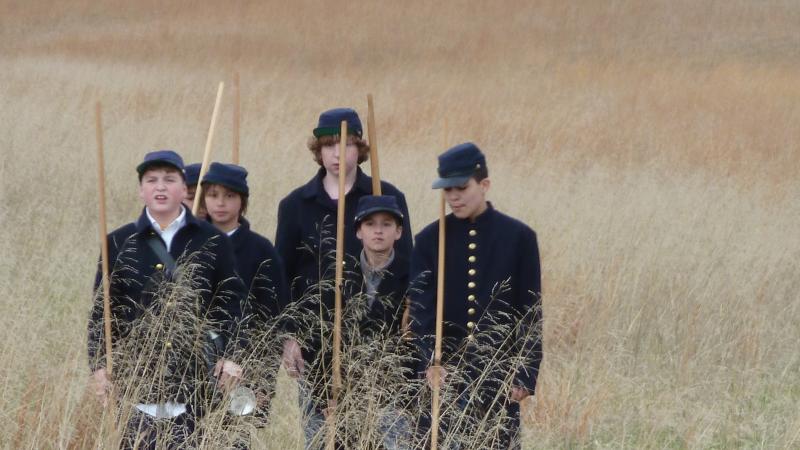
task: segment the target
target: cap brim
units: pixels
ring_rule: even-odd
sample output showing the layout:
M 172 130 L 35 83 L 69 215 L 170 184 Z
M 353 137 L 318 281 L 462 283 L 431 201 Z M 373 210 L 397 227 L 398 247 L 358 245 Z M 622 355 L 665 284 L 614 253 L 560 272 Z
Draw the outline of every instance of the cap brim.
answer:
M 173 167 L 182 174 L 185 180 L 185 173 L 183 169 L 178 166 L 172 161 L 164 159 L 153 159 L 155 160 L 146 161 L 139 164 L 136 169 L 139 174 L 143 175 L 146 170 L 151 166 L 156 165 L 168 165 Z
M 462 186 L 468 182 L 472 175 L 467 175 L 463 176 L 442 178 L 439 178 L 433 182 L 432 187 L 434 189 L 439 189 L 457 187 Z

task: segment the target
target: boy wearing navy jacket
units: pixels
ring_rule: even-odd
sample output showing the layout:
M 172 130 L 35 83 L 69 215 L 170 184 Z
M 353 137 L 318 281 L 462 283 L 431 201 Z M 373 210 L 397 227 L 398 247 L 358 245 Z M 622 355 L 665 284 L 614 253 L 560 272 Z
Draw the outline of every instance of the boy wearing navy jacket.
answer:
M 466 414 L 471 420 L 461 420 L 459 427 L 466 423 L 475 425 L 501 416 L 502 424 L 487 440 L 478 441 L 482 447 L 499 448 L 518 447 L 519 402 L 534 393 L 542 351 L 540 335 L 541 319 L 541 283 L 539 255 L 536 234 L 527 225 L 496 210 L 486 199 L 490 184 L 485 156 L 475 144 L 466 143 L 454 147 L 439 156 L 439 178 L 433 184 L 433 189 L 444 189 L 446 200 L 452 211 L 445 219 L 445 246 L 443 341 L 442 366 L 456 367 L 459 379 L 450 383 L 457 395 L 455 402 L 460 414 Z M 437 261 L 439 221 L 429 225 L 418 234 L 411 262 L 411 328 L 418 341 L 421 357 L 421 369 L 430 384 L 448 382 L 444 367 L 432 367 L 436 312 Z M 474 444 L 477 434 L 468 427 L 457 431 Z M 443 428 L 448 429 L 448 419 L 442 417 Z
M 294 337 L 284 341 L 283 362 L 290 376 L 296 378 L 305 375 L 300 381 L 311 387 L 327 385 L 318 352 L 324 346 L 330 348 L 331 334 L 321 330 L 321 324 L 332 322 L 333 314 L 337 206 L 339 170 L 345 170 L 346 204 L 344 232 L 345 270 L 349 269 L 361 254 L 362 244 L 356 237 L 353 223 L 359 199 L 372 194 L 371 178 L 362 172 L 358 165 L 368 159 L 369 146 L 362 137 L 362 125 L 356 111 L 346 108 L 337 108 L 322 113 L 308 145 L 320 169 L 309 182 L 293 191 L 280 202 L 275 244 L 285 268 L 286 278 L 290 285 L 289 294 L 282 307 L 298 320 L 286 321 L 285 330 Z M 411 230 L 405 196 L 390 183 L 382 182 L 382 193 L 396 197 L 403 216 L 403 235 L 397 243 L 396 251 L 399 258 L 408 258 L 411 251 Z M 301 394 L 310 410 L 319 413 L 326 408 L 324 394 L 309 398 L 311 389 L 305 389 Z M 340 149 L 340 128 L 342 120 L 349 126 L 346 149 Z M 346 151 L 346 167 L 339 168 L 339 151 Z
M 259 405 L 265 415 L 268 410 L 267 403 L 272 395 L 279 356 L 270 346 L 275 328 L 275 319 L 279 312 L 279 299 L 286 296 L 283 268 L 276 250 L 268 239 L 251 230 L 249 222 L 244 217 L 249 201 L 249 191 L 246 169 L 238 165 L 213 162 L 202 180 L 203 204 L 211 223 L 230 237 L 233 245 L 237 272 L 249 290 L 249 296 L 242 307 L 244 328 L 249 341 L 249 352 L 258 364 L 252 364 L 251 370 L 258 372 L 255 377 L 258 381 Z
M 112 340 L 114 347 L 114 381 L 108 378 L 105 367 L 102 294 L 96 295 L 89 323 L 88 351 L 92 374 L 90 383 L 95 393 L 104 400 L 112 382 L 119 385 L 118 393 L 124 393 L 133 404 L 122 446 L 127 449 L 138 443 L 139 448 L 156 448 L 157 444 L 178 448 L 193 434 L 196 416 L 201 413 L 206 393 L 204 388 L 212 382 L 211 374 L 223 385 L 229 385 L 239 378 L 242 369 L 224 357 L 240 316 L 240 303 L 246 294 L 243 284 L 234 271 L 234 259 L 229 240 L 209 223 L 198 219 L 181 203 L 186 194 L 183 160 L 176 152 L 165 150 L 148 153 L 137 169 L 140 182 L 139 194 L 145 206 L 139 219 L 112 232 L 108 235 L 111 294 Z M 96 292 L 102 281 L 102 272 L 98 269 L 95 281 Z

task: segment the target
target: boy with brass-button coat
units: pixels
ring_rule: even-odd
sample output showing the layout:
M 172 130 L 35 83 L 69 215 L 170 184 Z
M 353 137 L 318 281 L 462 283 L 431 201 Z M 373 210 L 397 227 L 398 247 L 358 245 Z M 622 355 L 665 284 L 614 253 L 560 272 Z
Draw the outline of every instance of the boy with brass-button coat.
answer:
M 485 157 L 476 144 L 466 143 L 452 148 L 439 157 L 439 178 L 433 184 L 433 189 L 444 189 L 445 198 L 452 211 L 445 219 L 444 313 L 443 322 L 442 367 L 432 367 L 436 315 L 437 257 L 439 221 L 430 224 L 417 235 L 411 261 L 411 328 L 417 338 L 422 365 L 419 370 L 432 382 L 448 382 L 455 392 L 449 415 L 464 415 L 457 428 L 452 419 L 443 418 L 443 426 L 448 432 L 468 435 L 452 440 L 452 445 L 504 448 L 518 445 L 516 437 L 519 425 L 519 401 L 534 393 L 541 356 L 540 323 L 540 293 L 541 289 L 539 255 L 536 234 L 527 225 L 496 210 L 486 199 L 490 184 Z M 489 438 L 482 438 L 473 432 L 479 423 L 504 416 Z

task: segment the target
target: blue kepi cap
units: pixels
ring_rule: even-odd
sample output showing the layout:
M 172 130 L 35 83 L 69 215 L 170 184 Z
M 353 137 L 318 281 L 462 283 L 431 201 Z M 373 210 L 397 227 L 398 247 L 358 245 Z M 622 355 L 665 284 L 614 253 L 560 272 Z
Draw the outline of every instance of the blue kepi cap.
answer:
M 487 168 L 486 163 L 485 156 L 474 143 L 468 142 L 453 147 L 441 154 L 438 158 L 439 163 L 438 170 L 439 178 L 433 182 L 432 189 L 438 189 L 462 186 L 471 178 L 476 171 L 482 168 Z
M 136 168 L 140 176 L 144 174 L 148 168 L 154 165 L 160 165 L 165 164 L 173 166 L 180 172 L 183 177 L 185 177 L 184 170 L 184 163 L 182 157 L 174 151 L 170 150 L 158 150 L 146 154 L 143 161 Z
M 186 184 L 190 186 L 198 184 L 201 167 L 201 163 L 194 163 L 185 166 L 185 174 Z
M 379 212 L 385 212 L 390 214 L 397 218 L 398 222 L 402 224 L 404 215 L 400 209 L 397 200 L 395 196 L 388 195 L 376 196 L 368 195 L 360 198 L 358 204 L 356 215 L 354 221 L 355 228 L 359 227 L 361 222 L 372 214 Z
M 243 167 L 236 165 L 213 162 L 206 173 L 203 178 L 202 183 L 218 184 L 226 187 L 245 196 L 249 196 L 249 191 L 246 178 L 248 174 L 247 170 Z
M 314 136 L 318 138 L 324 136 L 339 135 L 341 131 L 341 122 L 346 120 L 347 126 L 348 134 L 356 136 L 360 138 L 363 132 L 362 128 L 362 124 L 358 115 L 355 110 L 348 108 L 336 108 L 324 112 L 320 115 L 317 127 L 313 131 Z

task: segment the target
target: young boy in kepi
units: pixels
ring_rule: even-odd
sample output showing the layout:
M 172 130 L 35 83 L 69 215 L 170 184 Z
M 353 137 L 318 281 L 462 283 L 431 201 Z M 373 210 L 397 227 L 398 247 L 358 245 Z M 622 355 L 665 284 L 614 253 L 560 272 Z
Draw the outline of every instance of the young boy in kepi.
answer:
M 321 324 L 331 322 L 333 317 L 337 205 L 339 195 L 345 195 L 346 205 L 344 231 L 345 268 L 359 257 L 362 249 L 361 241 L 357 239 L 353 225 L 359 199 L 372 194 L 371 179 L 357 166 L 368 159 L 369 147 L 362 135 L 362 125 L 357 113 L 350 108 L 337 108 L 322 113 L 308 145 L 315 161 L 321 168 L 309 182 L 293 191 L 280 202 L 275 244 L 285 268 L 287 282 L 290 283 L 290 293 L 284 306 L 293 312 L 287 315 L 304 316 L 286 324 L 286 331 L 293 337 L 284 341 L 283 361 L 290 376 L 297 378 L 304 374 L 300 384 L 309 387 L 300 393 L 309 421 L 321 420 L 327 403 L 326 382 L 326 370 L 317 359 L 318 352 L 323 346 L 331 348 L 331 333 L 321 331 Z M 411 230 L 405 196 L 390 183 L 381 182 L 382 193 L 395 196 L 403 216 L 403 234 L 396 246 L 397 257 L 408 258 L 411 250 Z M 348 133 L 346 149 L 340 149 L 341 121 L 347 121 Z M 339 193 L 338 180 L 340 169 L 345 171 L 345 192 Z M 346 167 L 339 168 L 339 151 L 346 151 Z M 312 435 L 307 432 L 307 444 Z
M 177 153 L 169 150 L 149 152 L 137 169 L 139 176 L 139 194 L 145 206 L 139 219 L 112 232 L 108 236 L 111 291 L 112 342 L 114 346 L 113 381 L 106 374 L 102 294 L 96 295 L 89 325 L 88 353 L 92 371 L 91 384 L 95 393 L 104 400 L 112 382 L 122 405 L 134 404 L 131 410 L 123 409 L 123 417 L 128 417 L 122 448 L 183 447 L 194 431 L 196 417 L 201 414 L 212 375 L 224 386 L 238 379 L 242 369 L 224 357 L 236 323 L 239 319 L 241 301 L 246 295 L 244 285 L 235 273 L 233 252 L 228 238 L 207 222 L 196 219 L 182 203 L 186 193 L 183 161 Z M 99 269 L 95 281 L 96 291 L 103 279 Z
M 213 162 L 202 180 L 203 199 L 202 203 L 212 224 L 229 236 L 233 245 L 237 272 L 249 290 L 249 296 L 242 308 L 243 323 L 247 336 L 248 363 L 248 378 L 256 382 L 259 402 L 259 416 L 265 419 L 269 409 L 268 402 L 272 395 L 280 355 L 273 348 L 276 331 L 274 322 L 279 312 L 278 299 L 286 296 L 286 285 L 279 255 L 268 239 L 251 230 L 249 222 L 244 218 L 249 202 L 249 188 L 247 182 L 247 170 L 242 166 Z
M 412 289 L 408 292 L 411 300 L 412 331 L 418 339 L 423 371 L 430 383 L 450 384 L 457 396 L 448 403 L 456 406 L 455 421 L 442 416 L 443 433 L 453 447 L 518 448 L 519 402 L 534 393 L 541 356 L 540 262 L 536 234 L 527 225 L 496 210 L 487 199 L 490 184 L 485 156 L 474 143 L 466 143 L 454 147 L 439 156 L 438 178 L 433 184 L 433 189 L 444 189 L 446 200 L 452 211 L 445 219 L 444 311 L 442 365 L 458 369 L 448 377 L 444 367 L 432 367 L 435 333 L 439 222 L 431 223 L 417 235 L 411 262 Z M 500 421 L 486 429 L 480 425 Z
M 183 203 L 188 209 L 192 209 L 196 191 L 199 180 L 199 176 L 201 168 L 201 163 L 194 163 L 185 166 L 185 177 L 187 189 L 187 194 L 183 202 Z M 201 204 L 195 217 L 202 219 L 206 219 L 206 212 Z
M 349 376 L 345 383 L 345 389 L 352 389 L 345 395 L 350 398 L 346 407 L 357 409 L 361 414 L 347 413 L 358 424 L 344 428 L 361 429 L 372 426 L 375 432 L 359 434 L 351 446 L 358 447 L 380 444 L 388 450 L 411 448 L 409 424 L 403 409 L 408 400 L 408 381 L 414 369 L 410 363 L 410 349 L 406 349 L 401 334 L 401 323 L 408 283 L 409 261 L 395 251 L 395 244 L 403 235 L 403 215 L 395 196 L 364 196 L 359 199 L 354 225 L 357 237 L 364 246 L 354 269 L 347 272 L 344 288 L 349 308 L 345 312 L 355 316 L 344 318 L 358 323 L 357 329 L 350 331 L 344 338 L 345 346 L 354 345 L 351 349 L 345 348 L 345 356 L 354 356 L 355 361 L 345 360 Z M 365 435 L 376 436 L 378 442 L 363 442 Z M 378 386 L 374 382 L 376 376 L 382 381 Z M 377 414 L 364 408 L 377 409 Z M 363 402 L 363 398 L 370 398 L 370 402 Z M 371 424 L 366 422 L 376 420 Z

